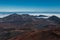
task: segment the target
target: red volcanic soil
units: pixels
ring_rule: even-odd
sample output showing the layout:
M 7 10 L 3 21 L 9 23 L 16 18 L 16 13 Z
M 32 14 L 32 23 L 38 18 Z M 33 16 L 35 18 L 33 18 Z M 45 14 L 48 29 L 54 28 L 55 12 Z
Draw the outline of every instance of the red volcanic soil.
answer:
M 55 30 L 44 30 L 40 31 L 42 30 L 37 31 L 39 30 L 35 31 L 28 32 L 22 35 L 18 35 L 14 37 L 9 39 L 10 40 L 60 40 L 60 30 L 56 29 L 57 30 L 53 29 Z

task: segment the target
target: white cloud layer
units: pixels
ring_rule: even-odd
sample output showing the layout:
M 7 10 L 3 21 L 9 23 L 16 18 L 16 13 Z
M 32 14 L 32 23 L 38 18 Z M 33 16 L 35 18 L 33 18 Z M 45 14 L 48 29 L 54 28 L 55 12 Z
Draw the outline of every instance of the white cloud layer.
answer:
M 44 14 L 46 13 L 42 14 L 43 13 L 39 14 L 35 13 L 36 14 L 31 13 L 33 14 L 29 14 L 32 15 L 45 15 L 49 17 L 54 15 L 60 18 L 60 14 Z M 7 16 L 11 14 L 0 14 L 0 18 L 6 17 Z

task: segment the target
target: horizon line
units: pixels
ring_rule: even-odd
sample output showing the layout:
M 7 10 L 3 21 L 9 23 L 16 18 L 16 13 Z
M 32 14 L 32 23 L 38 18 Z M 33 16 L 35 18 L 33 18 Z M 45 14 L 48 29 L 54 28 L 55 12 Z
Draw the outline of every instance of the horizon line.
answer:
M 40 12 L 28 11 L 22 11 L 20 12 L 12 12 L 13 13 L 60 13 L 60 12 Z M 1 12 L 0 11 L 0 13 L 1 13 Z M 10 12 L 10 13 L 11 13 L 11 12 Z

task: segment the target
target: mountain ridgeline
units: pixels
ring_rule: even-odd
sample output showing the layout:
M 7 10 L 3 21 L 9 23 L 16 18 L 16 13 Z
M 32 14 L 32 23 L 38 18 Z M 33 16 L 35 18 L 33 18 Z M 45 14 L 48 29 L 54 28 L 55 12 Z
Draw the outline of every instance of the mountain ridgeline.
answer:
M 27 14 L 22 14 L 20 15 L 15 13 L 10 15 L 9 15 L 3 18 L 0 18 L 0 24 L 2 24 L 6 25 L 7 28 L 7 24 L 9 26 L 11 26 L 9 25 L 13 26 L 17 25 L 15 26 L 19 28 L 22 27 L 22 25 L 24 29 L 24 26 L 28 26 L 28 27 L 32 25 L 35 26 L 32 28 L 36 28 L 34 27 L 39 28 L 44 28 L 44 26 L 49 25 L 55 25 L 57 24 L 55 23 L 60 24 L 60 18 L 56 16 L 54 16 L 54 15 L 48 18 L 42 18 L 45 17 L 49 17 L 45 15 L 43 15 L 35 16 Z M 39 17 L 41 18 L 38 18 Z M 20 26 L 21 27 L 19 27 L 19 26 Z M 11 24 L 12 24 L 12 25 L 11 25 Z
M 12 14 L 2 18 L 0 18 L 0 40 L 60 40 L 60 18 L 54 15 L 49 17 L 45 15 L 41 15 L 37 16 L 26 14 L 19 14 L 13 13 L 15 14 Z M 44 18 L 44 17 L 48 17 L 49 18 Z

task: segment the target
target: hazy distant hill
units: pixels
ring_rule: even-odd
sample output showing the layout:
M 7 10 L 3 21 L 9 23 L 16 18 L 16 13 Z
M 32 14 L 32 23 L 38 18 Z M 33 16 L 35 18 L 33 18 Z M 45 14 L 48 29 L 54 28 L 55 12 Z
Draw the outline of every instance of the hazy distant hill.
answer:
M 49 16 L 43 15 L 39 15 L 39 17 L 47 17 Z
M 55 22 L 56 23 L 60 24 L 60 18 L 56 16 L 52 16 L 48 18 L 50 20 Z

